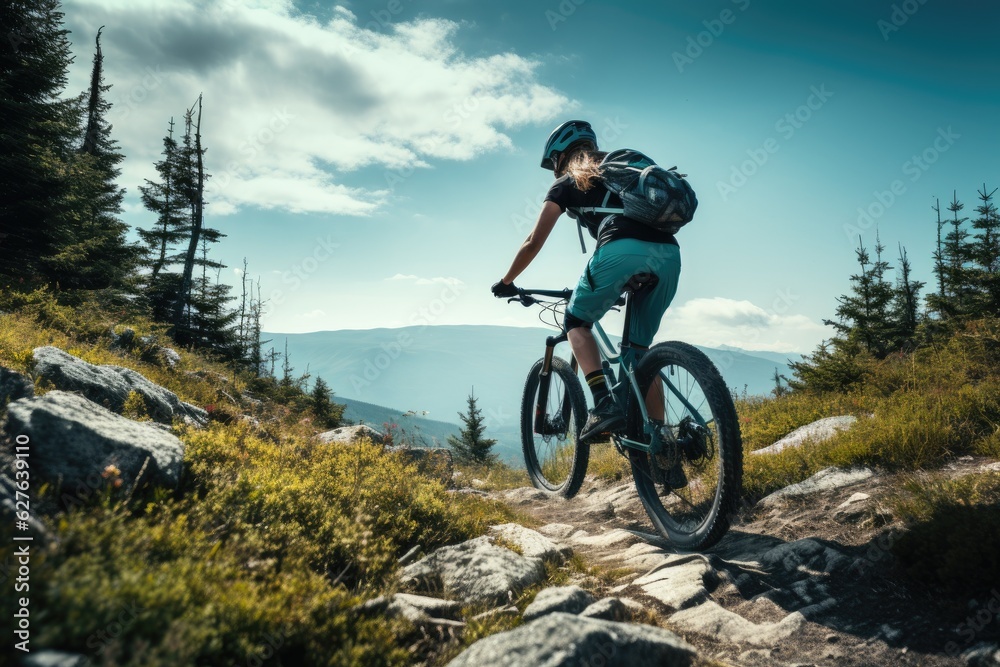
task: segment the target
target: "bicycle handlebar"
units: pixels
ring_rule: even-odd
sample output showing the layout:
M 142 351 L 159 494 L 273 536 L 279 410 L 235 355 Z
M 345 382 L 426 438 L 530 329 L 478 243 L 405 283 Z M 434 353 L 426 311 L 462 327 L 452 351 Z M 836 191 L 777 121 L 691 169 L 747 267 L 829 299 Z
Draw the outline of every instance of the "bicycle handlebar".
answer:
M 520 302 L 523 306 L 528 307 L 539 302 L 533 296 L 540 296 L 554 298 L 567 301 L 572 297 L 573 290 L 566 288 L 562 290 L 528 289 L 517 288 L 518 296 L 508 298 L 508 303 L 516 301 Z M 625 304 L 624 296 L 620 296 L 615 303 L 616 306 L 621 306 Z
M 516 301 L 520 302 L 523 306 L 528 307 L 540 302 L 532 295 L 554 298 L 567 301 L 571 298 L 573 292 L 569 289 L 557 290 L 549 290 L 529 289 L 517 288 L 518 296 L 508 298 L 508 303 Z

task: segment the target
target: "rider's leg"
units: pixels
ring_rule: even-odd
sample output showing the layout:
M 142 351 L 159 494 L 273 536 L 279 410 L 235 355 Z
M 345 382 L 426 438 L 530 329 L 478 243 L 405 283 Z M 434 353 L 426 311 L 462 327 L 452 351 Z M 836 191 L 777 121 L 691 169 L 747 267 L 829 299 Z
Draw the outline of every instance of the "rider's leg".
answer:
M 640 351 L 639 356 L 647 349 L 653 338 L 665 313 L 676 293 L 680 270 L 679 247 L 667 244 L 648 244 L 648 270 L 658 276 L 658 283 L 634 302 L 632 324 L 630 335 L 634 348 Z M 665 420 L 665 411 L 664 390 L 662 381 L 653 381 L 646 395 L 646 408 L 651 419 Z
M 601 361 L 596 341 L 590 329 L 582 326 L 568 330 L 568 337 L 575 357 L 585 376 L 601 369 Z

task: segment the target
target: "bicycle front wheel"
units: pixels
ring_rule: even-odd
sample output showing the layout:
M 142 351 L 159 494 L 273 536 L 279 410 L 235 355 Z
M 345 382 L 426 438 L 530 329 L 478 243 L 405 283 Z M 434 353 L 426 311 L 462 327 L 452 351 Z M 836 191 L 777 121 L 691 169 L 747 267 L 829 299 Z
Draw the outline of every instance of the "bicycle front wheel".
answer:
M 643 357 L 636 369 L 636 380 L 651 418 L 664 420 L 654 422 L 663 447 L 657 456 L 633 449 L 628 451 L 638 494 L 657 531 L 680 549 L 699 550 L 713 546 L 727 532 L 731 517 L 738 508 L 742 482 L 742 445 L 734 404 L 722 377 L 710 359 L 695 347 L 682 342 L 668 342 L 653 346 Z M 630 439 L 649 442 L 641 412 L 633 394 L 629 412 L 628 434 Z
M 578 436 L 585 422 L 587 411 L 585 398 L 580 381 L 567 362 L 560 358 L 554 357 L 546 388 L 541 376 L 544 360 L 540 359 L 533 365 L 526 380 L 521 409 L 522 446 L 528 474 L 535 488 L 570 499 L 578 492 L 586 472 L 589 455 L 589 445 L 579 442 Z

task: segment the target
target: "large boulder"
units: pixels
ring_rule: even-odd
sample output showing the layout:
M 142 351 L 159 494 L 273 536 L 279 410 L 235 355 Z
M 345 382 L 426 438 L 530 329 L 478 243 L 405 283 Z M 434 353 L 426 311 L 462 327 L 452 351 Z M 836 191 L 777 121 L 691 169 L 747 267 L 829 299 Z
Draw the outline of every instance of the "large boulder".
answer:
M 505 603 L 529 586 L 541 582 L 545 576 L 545 569 L 541 558 L 523 556 L 505 548 L 493 545 L 487 535 L 455 545 L 440 548 L 428 556 L 404 568 L 401 573 L 402 583 L 420 591 L 441 594 L 473 605 Z
M 558 544 L 539 532 L 514 523 L 490 526 L 490 533 L 500 539 L 516 546 L 524 556 L 535 557 L 561 564 L 572 555 L 572 548 Z
M 160 423 L 170 424 L 174 418 L 190 420 L 201 425 L 207 424 L 208 416 L 204 410 L 183 402 L 171 391 L 152 382 L 134 370 L 111 365 L 93 365 L 51 345 L 34 349 L 35 374 L 53 384 L 57 389 L 78 392 L 90 400 L 120 414 L 130 393 L 134 391 L 143 397 L 149 416 Z
M 320 441 L 324 443 L 335 444 L 351 444 L 363 440 L 369 440 L 375 444 L 384 444 L 384 436 L 378 431 L 366 425 L 362 424 L 360 425 L 346 426 L 337 428 L 321 433 L 317 436 Z
M 478 641 L 449 663 L 449 667 L 521 667 L 527 665 L 542 667 L 580 667 L 586 665 L 602 665 L 606 667 L 633 667 L 637 665 L 656 665 L 660 667 L 684 667 L 694 664 L 697 658 L 695 649 L 673 633 L 653 626 L 629 624 L 583 617 L 562 613 L 554 613 L 510 631 L 496 634 Z
M 118 415 L 76 394 L 59 391 L 52 391 L 40 397 L 15 401 L 8 408 L 5 432 L 12 437 L 23 435 L 29 439 L 30 464 L 33 478 L 53 482 L 61 481 L 64 492 L 86 493 L 85 497 L 104 484 L 102 474 L 110 465 L 118 469 L 120 478 L 125 485 L 133 485 L 145 463 L 146 468 L 142 481 L 176 487 L 180 478 L 184 446 L 177 437 L 149 423 L 136 422 Z

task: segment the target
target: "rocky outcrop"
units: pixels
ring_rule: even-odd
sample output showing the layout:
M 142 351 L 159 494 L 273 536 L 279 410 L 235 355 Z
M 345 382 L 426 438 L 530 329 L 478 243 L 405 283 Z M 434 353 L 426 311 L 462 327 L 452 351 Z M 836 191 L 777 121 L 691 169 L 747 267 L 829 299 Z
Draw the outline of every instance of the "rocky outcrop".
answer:
M 317 436 L 320 441 L 324 443 L 335 444 L 349 444 L 354 443 L 360 440 L 369 440 L 375 444 L 384 444 L 384 437 L 382 433 L 366 425 L 362 425 L 344 426 L 321 433 Z
M 508 543 L 515 545 L 524 556 L 540 558 L 544 560 L 551 561 L 561 564 L 572 554 L 572 549 L 566 546 L 558 544 L 541 533 L 515 523 L 508 523 L 490 527 L 490 533 Z
M 507 632 L 500 633 L 478 641 L 450 663 L 448 667 L 521 667 L 527 665 L 551 667 L 575 667 L 585 665 L 603 665 L 607 667 L 633 667 L 637 665 L 657 665 L 661 667 L 685 667 L 696 663 L 695 649 L 668 630 L 645 625 L 633 625 L 578 616 L 557 612 Z
M 92 401 L 117 413 L 121 412 L 130 393 L 134 391 L 143 397 L 149 416 L 160 423 L 170 424 L 175 418 L 202 425 L 207 424 L 208 416 L 204 410 L 179 400 L 176 394 L 152 382 L 134 370 L 110 365 L 93 365 L 54 347 L 47 346 L 34 349 L 35 375 L 50 382 L 58 389 L 78 392 Z
M 402 568 L 401 583 L 420 592 L 439 594 L 474 605 L 493 605 L 505 603 L 529 586 L 540 582 L 546 577 L 542 558 L 524 556 L 502 547 L 492 544 L 489 537 L 483 536 L 452 546 L 443 547 L 417 562 Z
M 829 491 L 853 485 L 864 481 L 874 476 L 875 472 L 867 468 L 847 469 L 832 467 L 820 471 L 803 481 L 783 488 L 768 495 L 761 500 L 760 504 L 765 507 L 772 506 L 786 499 L 804 496 L 824 491 Z
M 822 442 L 831 438 L 839 432 L 852 427 L 858 419 L 851 415 L 824 418 L 798 428 L 783 438 L 768 446 L 751 452 L 754 455 L 777 453 L 787 448 L 798 447 L 807 442 Z
M 8 408 L 5 430 L 10 436 L 25 435 L 29 440 L 32 477 L 52 482 L 61 481 L 63 489 L 72 493 L 82 490 L 88 496 L 108 479 L 120 478 L 124 485 L 133 485 L 145 465 L 142 481 L 176 487 L 180 477 L 184 445 L 177 437 L 148 423 L 136 422 L 118 415 L 76 394 L 59 391 L 52 391 L 40 397 L 15 401 Z M 120 473 L 102 477 L 108 466 L 114 466 Z

